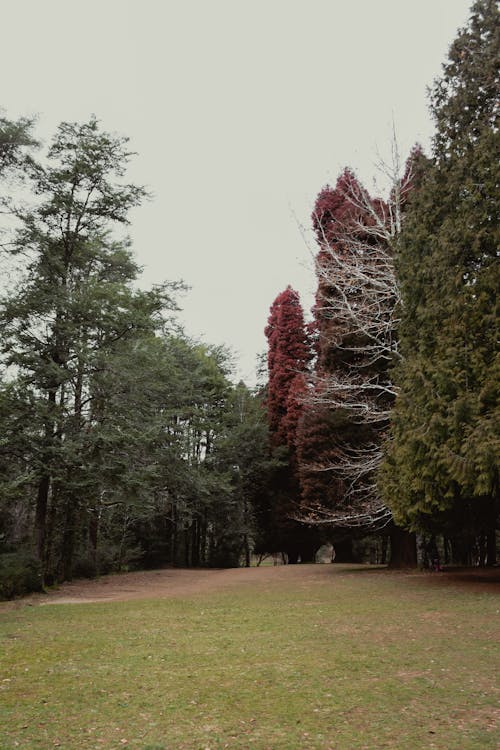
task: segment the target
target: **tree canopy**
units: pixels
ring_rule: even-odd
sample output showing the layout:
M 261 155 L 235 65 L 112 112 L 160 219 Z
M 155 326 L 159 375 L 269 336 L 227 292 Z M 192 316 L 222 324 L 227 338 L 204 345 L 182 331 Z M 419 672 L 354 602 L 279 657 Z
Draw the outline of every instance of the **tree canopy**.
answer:
M 415 528 L 442 529 L 457 538 L 457 546 L 470 549 L 471 538 L 488 539 L 488 561 L 495 560 L 495 529 L 498 517 L 498 460 L 500 449 L 498 401 L 499 363 L 497 345 L 498 319 L 496 309 L 496 296 L 499 285 L 498 250 L 498 161 L 491 157 L 499 151 L 498 110 L 499 11 L 496 1 L 481 0 L 473 5 L 470 21 L 453 43 L 443 74 L 432 89 L 431 102 L 436 125 L 433 159 L 427 163 L 420 188 L 412 199 L 400 241 L 397 266 L 402 293 L 401 349 L 404 356 L 394 375 L 400 391 L 394 412 L 392 434 L 381 479 L 385 497 L 399 520 Z M 482 542 L 481 560 L 486 558 L 486 548 Z

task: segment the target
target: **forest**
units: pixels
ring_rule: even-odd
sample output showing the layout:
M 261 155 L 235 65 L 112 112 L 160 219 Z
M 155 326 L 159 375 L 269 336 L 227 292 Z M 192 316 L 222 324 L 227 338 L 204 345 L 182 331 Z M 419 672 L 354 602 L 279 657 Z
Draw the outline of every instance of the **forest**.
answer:
M 0 599 L 76 578 L 144 568 L 249 566 L 274 553 L 290 564 L 314 562 L 322 545 L 333 545 L 336 562 L 370 562 L 398 568 L 433 564 L 493 566 L 499 547 L 499 356 L 497 342 L 499 132 L 498 121 L 500 27 L 496 0 L 477 0 L 429 94 L 435 129 L 430 155 L 417 144 L 405 160 L 394 142 L 392 163 L 383 166 L 390 186 L 385 197 L 373 196 L 347 166 L 334 185 L 320 186 L 311 219 L 315 240 L 316 298 L 310 321 L 283 269 L 283 289 L 271 303 L 266 333 L 268 347 L 264 381 L 257 389 L 233 381 L 230 350 L 193 340 L 175 318 L 184 284 L 172 279 L 144 290 L 127 231 L 131 213 L 148 197 L 146 188 L 127 182 L 127 166 L 133 157 L 126 138 L 107 132 L 95 116 L 85 123 L 62 122 L 46 150 L 37 141 L 35 119 L 0 117 L 0 198 L 2 206 L 0 323 Z

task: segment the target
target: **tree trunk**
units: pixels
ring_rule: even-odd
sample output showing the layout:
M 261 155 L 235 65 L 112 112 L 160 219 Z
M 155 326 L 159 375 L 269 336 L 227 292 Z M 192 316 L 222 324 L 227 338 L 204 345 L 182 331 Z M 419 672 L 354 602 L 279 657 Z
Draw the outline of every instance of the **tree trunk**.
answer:
M 190 531 L 189 527 L 184 530 L 183 538 L 184 536 L 184 561 L 185 567 L 191 567 L 192 557 L 191 559 Z
M 486 541 L 486 547 L 487 551 L 486 556 L 486 566 L 490 567 L 496 565 L 497 558 L 496 553 L 496 531 L 494 527 L 488 531 Z
M 478 541 L 477 545 L 478 547 L 478 564 L 481 568 L 486 566 L 487 552 L 487 535 L 481 533 L 478 537 Z
M 63 581 L 72 579 L 72 573 L 77 521 L 76 516 L 76 504 L 73 497 L 69 495 L 66 500 L 64 520 L 64 525 L 61 549 L 60 578 Z
M 386 534 L 386 536 L 382 537 L 381 544 L 381 551 L 380 562 L 383 566 L 387 564 L 387 560 L 388 544 L 389 538 Z
M 208 511 L 205 507 L 203 517 L 202 525 L 200 535 L 200 561 L 202 565 L 207 565 L 207 540 L 208 518 Z
M 243 542 L 245 557 L 245 567 L 249 568 L 251 563 L 250 548 L 249 543 L 248 534 L 244 534 Z
M 98 553 L 99 525 L 100 518 L 99 517 L 100 514 L 99 507 L 90 508 L 89 530 L 88 528 L 90 547 L 90 557 L 95 571 L 95 575 L 99 576 Z
M 35 539 L 36 553 L 42 567 L 42 584 L 45 573 L 46 522 L 51 479 L 49 463 L 46 457 L 45 464 L 45 470 L 39 480 L 38 487 L 35 514 Z M 49 456 L 53 445 L 55 425 L 54 422 L 54 411 L 56 403 L 56 389 L 51 389 L 48 393 L 47 405 L 48 413 L 45 425 L 44 434 L 44 448 Z
M 388 567 L 393 569 L 412 568 L 417 567 L 417 560 L 416 537 L 415 533 L 407 531 L 395 525 L 393 525 L 390 531 L 390 539 L 391 545 L 390 558 Z
M 57 565 L 55 545 L 56 527 L 60 496 L 60 488 L 57 482 L 52 482 L 49 495 L 49 505 L 46 516 L 45 533 L 44 566 L 46 583 L 51 586 L 56 581 Z
M 496 528 L 497 520 L 498 498 L 499 493 L 498 486 L 496 486 L 491 497 L 488 528 L 486 534 L 486 566 L 490 567 L 495 565 L 497 560 L 496 547 Z
M 46 538 L 46 521 L 50 483 L 50 477 L 47 472 L 39 479 L 35 517 L 35 526 L 36 548 L 37 556 L 44 569 L 45 546 Z
M 450 553 L 451 549 L 450 544 L 450 540 L 445 536 L 443 537 L 444 559 L 444 564 L 447 565 L 450 563 Z
M 199 521 L 196 517 L 192 524 L 192 546 L 191 563 L 193 567 L 200 567 L 200 532 Z

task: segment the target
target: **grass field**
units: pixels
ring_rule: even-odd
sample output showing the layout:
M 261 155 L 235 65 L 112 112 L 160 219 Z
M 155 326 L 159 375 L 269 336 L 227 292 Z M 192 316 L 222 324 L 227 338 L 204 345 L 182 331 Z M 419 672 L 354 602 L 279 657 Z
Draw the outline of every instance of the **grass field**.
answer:
M 500 596 L 487 588 L 438 583 L 430 576 L 331 566 L 289 566 L 278 574 L 271 569 L 240 587 L 166 599 L 90 604 L 56 604 L 49 606 L 0 606 L 0 748 L 16 748 L 172 750 L 218 750 L 226 748 L 265 750 L 364 750 L 393 749 L 487 750 L 499 747 L 498 636 Z

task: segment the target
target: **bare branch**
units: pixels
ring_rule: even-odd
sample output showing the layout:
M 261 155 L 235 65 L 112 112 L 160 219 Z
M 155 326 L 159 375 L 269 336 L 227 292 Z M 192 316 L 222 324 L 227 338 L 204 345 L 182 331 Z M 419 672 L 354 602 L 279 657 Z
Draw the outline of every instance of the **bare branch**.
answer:
M 379 160 L 378 169 L 390 182 L 390 194 L 387 201 L 371 197 L 367 190 L 354 179 L 339 180 L 336 190 L 343 197 L 345 209 L 334 216 L 316 217 L 315 226 L 320 246 L 315 262 L 318 285 L 316 309 L 320 322 L 320 345 L 335 351 L 339 367 L 323 366 L 320 360 L 304 398 L 306 409 L 324 409 L 342 413 L 347 424 L 367 426 L 362 435 L 373 435 L 357 446 L 340 442 L 329 445 L 324 457 L 304 467 L 308 473 L 328 473 L 342 490 L 342 500 L 334 508 L 306 501 L 300 519 L 308 524 L 355 528 L 383 528 L 392 520 L 392 513 L 380 500 L 375 480 L 383 457 L 381 445 L 386 432 L 396 391 L 390 377 L 390 366 L 400 359 L 397 332 L 400 323 L 401 299 L 394 264 L 395 245 L 402 228 L 404 203 L 411 185 L 411 168 L 401 178 L 402 168 L 397 141 L 393 132 L 391 164 Z

